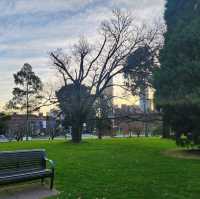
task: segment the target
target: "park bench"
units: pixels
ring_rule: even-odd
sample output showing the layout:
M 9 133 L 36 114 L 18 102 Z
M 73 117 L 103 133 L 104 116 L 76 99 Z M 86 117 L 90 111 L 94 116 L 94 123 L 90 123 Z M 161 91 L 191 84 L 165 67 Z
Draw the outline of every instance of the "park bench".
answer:
M 42 184 L 43 183 L 45 178 L 49 178 L 51 179 L 50 184 L 50 189 L 54 188 L 53 187 L 54 177 L 54 164 L 52 160 L 50 160 L 46 157 L 46 153 L 45 150 L 21 150 L 17 151 L 6 151 L 0 152 L 0 185 L 4 185 L 12 183 L 22 182 L 34 180 L 39 179 L 41 179 Z M 47 166 L 47 161 L 50 165 L 50 170 Z

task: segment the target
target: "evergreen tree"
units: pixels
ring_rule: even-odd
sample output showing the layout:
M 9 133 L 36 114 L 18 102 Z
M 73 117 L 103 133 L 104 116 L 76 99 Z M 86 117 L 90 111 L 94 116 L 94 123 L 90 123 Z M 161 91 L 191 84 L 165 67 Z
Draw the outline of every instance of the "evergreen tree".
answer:
M 25 110 L 26 112 L 26 135 L 28 139 L 29 131 L 29 116 L 34 110 L 38 102 L 39 99 L 40 101 L 42 97 L 40 94 L 41 91 L 43 86 L 41 81 L 39 77 L 32 71 L 32 67 L 29 63 L 25 63 L 21 69 L 20 71 L 13 75 L 14 77 L 14 81 L 17 87 L 14 88 L 12 94 L 13 92 L 13 97 L 9 102 L 7 107 L 12 108 L 18 110 Z
M 197 142 L 199 135 L 196 134 L 200 130 L 197 120 L 198 114 L 200 111 L 199 101 L 200 101 L 200 54 L 200 4 L 199 0 L 168 0 L 166 6 L 165 18 L 167 26 L 167 31 L 165 35 L 165 44 L 160 54 L 160 59 L 161 67 L 154 72 L 154 86 L 156 90 L 156 103 L 158 107 L 162 108 L 164 116 L 164 137 L 169 137 L 169 128 L 166 127 L 171 127 L 176 133 L 178 139 L 183 133 L 187 135 L 191 133 L 193 134 L 192 141 Z

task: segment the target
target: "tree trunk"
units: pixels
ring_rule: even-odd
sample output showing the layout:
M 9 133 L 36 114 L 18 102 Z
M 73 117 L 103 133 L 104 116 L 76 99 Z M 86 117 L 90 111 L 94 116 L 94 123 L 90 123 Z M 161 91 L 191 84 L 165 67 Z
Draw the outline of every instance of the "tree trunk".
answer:
M 29 97 L 28 92 L 29 94 L 29 90 L 28 81 L 27 83 L 26 98 L 26 141 L 28 141 L 29 133 L 29 128 L 30 130 L 29 125 Z
M 72 142 L 75 143 L 80 143 L 82 139 L 82 126 L 80 125 L 72 125 Z
M 170 127 L 168 123 L 168 121 L 164 120 L 163 121 L 163 138 L 170 138 Z
M 29 133 L 29 115 L 28 110 L 27 108 L 26 119 L 26 141 L 28 141 Z
M 100 130 L 98 130 L 98 139 L 102 139 L 102 131 Z

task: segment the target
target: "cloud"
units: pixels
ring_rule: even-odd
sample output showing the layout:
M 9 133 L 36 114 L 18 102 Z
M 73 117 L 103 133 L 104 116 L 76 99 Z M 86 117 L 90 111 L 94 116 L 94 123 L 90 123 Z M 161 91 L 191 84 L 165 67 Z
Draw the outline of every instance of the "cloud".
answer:
M 32 65 L 37 74 L 39 74 L 43 80 L 51 79 L 52 71 L 48 55 L 48 52 L 57 48 L 63 48 L 67 49 L 83 35 L 87 36 L 91 40 L 95 40 L 98 27 L 100 22 L 111 15 L 111 10 L 118 7 L 127 10 L 134 15 L 138 23 L 144 20 L 150 22 L 156 17 L 162 17 L 164 10 L 164 0 L 92 0 L 12 0 L 0 0 L 0 58 L 0 86 L 1 84 L 0 91 L 1 94 L 0 101 L 7 101 L 10 97 L 13 84 L 12 74 L 18 70 L 19 70 L 23 63 L 28 62 Z
M 15 14 L 24 14 L 28 13 L 31 14 L 41 12 L 56 12 L 62 10 L 71 11 L 75 11 L 78 9 L 82 8 L 91 2 L 90 0 L 41 0 L 31 0 L 31 2 L 28 0 L 1 0 L 0 5 L 1 10 L 0 8 L 1 15 L 7 16 Z

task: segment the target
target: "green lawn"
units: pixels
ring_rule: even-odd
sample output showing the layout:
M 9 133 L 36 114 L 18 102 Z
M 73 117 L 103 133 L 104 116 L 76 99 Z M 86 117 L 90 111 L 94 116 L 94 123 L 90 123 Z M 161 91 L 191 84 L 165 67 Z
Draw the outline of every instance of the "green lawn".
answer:
M 61 193 L 59 199 L 77 198 L 86 199 L 162 199 L 196 199 L 200 198 L 200 160 L 190 160 L 178 159 L 162 155 L 162 151 L 176 147 L 173 141 L 163 140 L 156 138 L 140 139 L 135 138 L 131 139 L 118 139 L 96 140 L 88 140 L 79 145 L 76 145 L 62 141 L 38 141 L 18 143 L 0 144 L 0 150 L 10 150 L 36 148 L 46 148 L 48 156 L 56 162 L 56 187 Z

